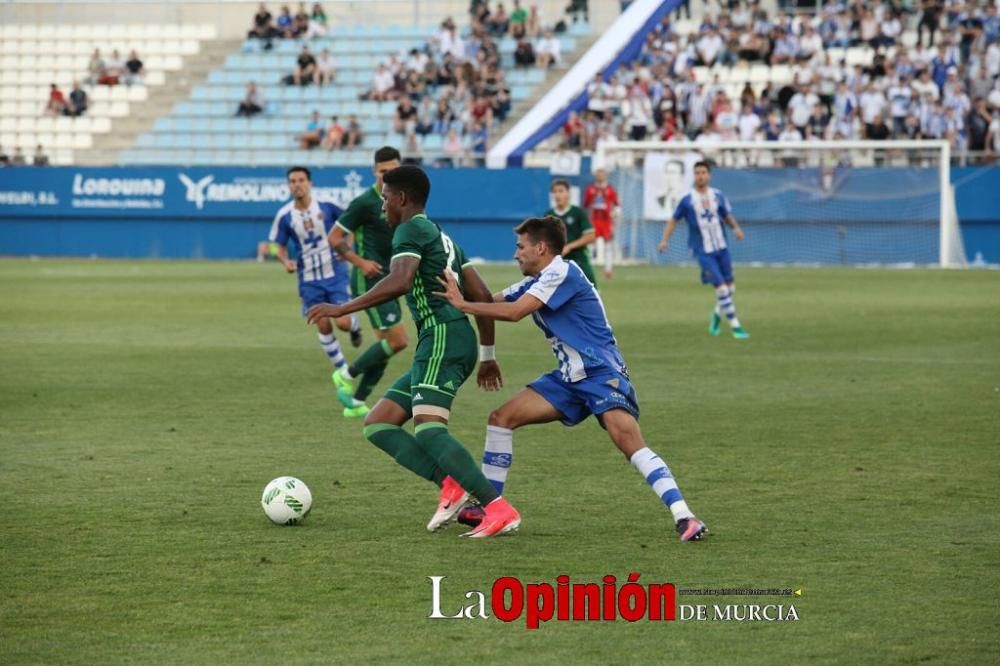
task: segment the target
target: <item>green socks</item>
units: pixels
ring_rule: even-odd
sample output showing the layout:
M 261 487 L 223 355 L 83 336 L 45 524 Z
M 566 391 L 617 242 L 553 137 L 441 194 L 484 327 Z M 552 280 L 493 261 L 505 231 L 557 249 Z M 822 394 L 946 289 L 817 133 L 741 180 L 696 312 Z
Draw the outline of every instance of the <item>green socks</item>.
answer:
M 418 444 L 415 438 L 401 427 L 389 424 L 373 424 L 364 427 L 364 436 L 375 445 L 396 460 L 398 464 L 411 471 L 422 478 L 429 480 L 440 486 L 446 474 L 438 465 Z
M 415 431 L 416 441 L 426 454 L 437 462 L 438 466 L 445 474 L 449 475 L 484 506 L 499 496 L 495 489 L 481 471 L 479 466 L 463 445 L 450 435 L 446 424 L 438 422 L 430 422 L 417 425 Z
M 359 382 L 353 397 L 360 401 L 366 400 L 381 379 L 386 369 L 388 361 L 394 354 L 389 342 L 384 339 L 372 345 L 350 366 L 348 371 L 352 377 L 359 377 Z

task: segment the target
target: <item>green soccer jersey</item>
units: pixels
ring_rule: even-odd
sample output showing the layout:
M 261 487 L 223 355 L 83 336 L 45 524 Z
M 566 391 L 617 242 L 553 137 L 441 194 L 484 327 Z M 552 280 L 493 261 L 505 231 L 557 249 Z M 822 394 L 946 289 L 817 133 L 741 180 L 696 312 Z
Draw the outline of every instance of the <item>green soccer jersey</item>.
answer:
M 578 206 L 570 206 L 568 210 L 559 215 L 553 208 L 546 211 L 545 216 L 556 216 L 564 222 L 567 233 L 567 244 L 577 240 L 586 232 L 593 229 L 592 225 L 586 212 Z M 586 246 L 572 251 L 566 258 L 575 261 L 581 268 L 591 282 L 595 281 L 591 269 L 589 257 L 589 251 Z
M 422 212 L 398 226 L 394 233 L 392 243 L 392 259 L 402 256 L 416 257 L 420 261 L 411 290 L 407 293 L 406 298 L 413 320 L 417 323 L 418 331 L 430 326 L 466 318 L 464 314 L 450 305 L 447 300 L 432 293 L 443 289 L 437 279 L 444 276 L 446 270 L 453 272 L 461 289 L 463 267 L 468 263 L 460 247 L 456 244 L 432 221 Z
M 393 231 L 386 221 L 382 209 L 383 199 L 374 185 L 351 201 L 348 207 L 337 220 L 336 224 L 349 232 L 354 233 L 357 252 L 361 257 L 378 263 L 387 270 L 392 250 Z

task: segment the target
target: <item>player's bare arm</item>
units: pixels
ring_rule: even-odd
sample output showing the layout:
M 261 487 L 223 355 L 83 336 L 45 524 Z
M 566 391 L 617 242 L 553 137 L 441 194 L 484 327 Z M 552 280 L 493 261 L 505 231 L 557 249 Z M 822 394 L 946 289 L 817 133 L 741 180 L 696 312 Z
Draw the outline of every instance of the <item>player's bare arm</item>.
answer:
M 470 302 L 465 299 L 453 276 L 448 275 L 437 280 L 443 285 L 445 292 L 435 292 L 435 295 L 445 298 L 454 308 L 477 317 L 485 317 L 495 320 L 515 322 L 540 309 L 544 304 L 536 298 L 528 294 L 524 294 L 516 302 Z
M 289 259 L 287 247 L 281 244 L 277 244 L 276 256 L 288 273 L 295 273 L 297 270 L 296 262 Z
M 596 232 L 592 229 L 591 229 L 584 232 L 579 239 L 566 244 L 563 249 L 562 255 L 567 256 L 576 249 L 584 247 L 592 243 L 596 238 Z
M 733 215 L 729 213 L 724 220 L 727 225 L 733 230 L 734 235 L 736 239 L 741 241 L 744 239 L 745 235 L 742 229 Z
M 666 223 L 661 241 L 658 245 L 658 251 L 662 253 L 668 249 L 669 245 L 669 241 L 676 228 L 677 220 L 671 217 Z
M 480 353 L 480 363 L 477 378 L 477 383 L 480 388 L 489 391 L 499 390 L 503 385 L 502 376 L 498 363 L 491 356 L 495 355 L 495 320 L 487 317 L 477 316 L 476 321 L 481 348 Z M 494 298 L 478 271 L 471 265 L 463 268 L 463 283 L 465 296 L 475 302 L 486 303 L 494 303 Z
M 419 258 L 410 256 L 399 256 L 392 260 L 389 274 L 373 288 L 360 296 L 340 305 L 336 305 L 325 303 L 314 306 L 307 312 L 307 321 L 312 324 L 326 317 L 337 318 L 388 302 L 405 294 L 410 291 L 419 263 Z
M 329 235 L 328 240 L 330 246 L 344 259 L 356 267 L 368 278 L 373 278 L 383 274 L 383 267 L 374 261 L 363 258 L 354 251 L 350 243 L 350 233 L 343 228 L 335 224 Z

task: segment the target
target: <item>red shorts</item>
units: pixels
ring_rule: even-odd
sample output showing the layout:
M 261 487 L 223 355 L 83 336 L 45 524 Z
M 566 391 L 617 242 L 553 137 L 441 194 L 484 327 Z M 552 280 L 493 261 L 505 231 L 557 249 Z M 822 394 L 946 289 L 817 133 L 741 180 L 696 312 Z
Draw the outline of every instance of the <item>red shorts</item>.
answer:
M 592 221 L 596 237 L 610 240 L 613 236 L 613 222 L 610 220 L 603 220 L 595 217 Z

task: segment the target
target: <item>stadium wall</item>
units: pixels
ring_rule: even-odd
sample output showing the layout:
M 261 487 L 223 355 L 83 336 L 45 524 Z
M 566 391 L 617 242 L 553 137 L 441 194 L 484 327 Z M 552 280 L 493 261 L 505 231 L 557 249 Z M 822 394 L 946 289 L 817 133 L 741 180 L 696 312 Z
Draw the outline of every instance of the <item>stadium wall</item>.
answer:
M 0 171 L 0 256 L 92 256 L 105 257 L 243 259 L 255 256 L 256 243 L 266 237 L 275 212 L 288 198 L 283 168 L 79 168 L 7 169 Z M 443 169 L 429 171 L 434 186 L 428 211 L 471 256 L 492 260 L 510 260 L 513 250 L 511 227 L 524 218 L 547 209 L 550 174 L 544 169 Z M 968 259 L 1000 264 L 1000 212 L 996 194 L 1000 189 L 1000 167 L 955 167 L 952 172 L 965 247 Z M 370 171 L 363 169 L 316 169 L 312 175 L 317 192 L 343 206 L 374 182 Z M 786 222 L 787 238 L 776 234 L 775 243 L 809 242 L 809 234 Z M 909 223 L 895 218 L 891 209 L 878 211 L 878 224 Z M 767 256 L 736 257 L 743 261 L 768 261 Z M 740 171 L 740 179 L 754 178 L 749 170 Z M 579 186 L 586 182 L 583 176 L 574 179 Z M 752 229 L 753 219 L 744 217 Z

